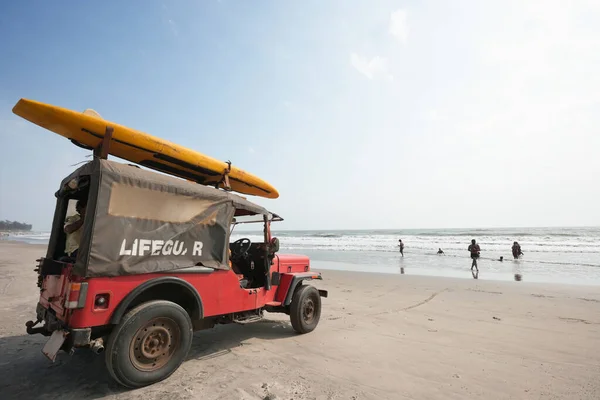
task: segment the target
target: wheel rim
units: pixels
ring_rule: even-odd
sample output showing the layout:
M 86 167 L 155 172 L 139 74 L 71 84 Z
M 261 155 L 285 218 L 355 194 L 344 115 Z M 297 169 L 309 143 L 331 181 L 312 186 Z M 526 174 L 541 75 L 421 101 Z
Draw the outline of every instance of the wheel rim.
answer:
M 150 320 L 137 331 L 130 344 L 130 358 L 133 364 L 138 370 L 146 372 L 158 370 L 166 364 L 171 358 L 173 354 L 180 344 L 181 333 L 178 325 L 173 319 L 161 317 Z
M 302 309 L 302 313 L 303 321 L 308 324 L 312 323 L 315 317 L 315 303 L 313 299 L 311 298 L 307 298 L 303 303 Z

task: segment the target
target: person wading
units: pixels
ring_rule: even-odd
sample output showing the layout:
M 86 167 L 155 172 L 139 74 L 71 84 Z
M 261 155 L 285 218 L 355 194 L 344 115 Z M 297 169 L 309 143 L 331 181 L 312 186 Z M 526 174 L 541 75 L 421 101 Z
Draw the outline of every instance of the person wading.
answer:
M 520 255 L 522 255 L 523 254 L 521 250 L 521 248 L 518 242 L 515 241 L 513 244 L 512 248 L 512 252 L 514 259 L 518 259 Z
M 403 254 L 404 244 L 400 238 L 399 243 L 399 250 L 403 258 Z
M 477 259 L 480 257 L 480 246 L 477 244 L 475 239 L 472 239 L 471 244 L 470 246 L 469 244 L 468 251 L 469 251 L 471 256 L 472 262 L 471 271 L 474 268 L 478 271 Z

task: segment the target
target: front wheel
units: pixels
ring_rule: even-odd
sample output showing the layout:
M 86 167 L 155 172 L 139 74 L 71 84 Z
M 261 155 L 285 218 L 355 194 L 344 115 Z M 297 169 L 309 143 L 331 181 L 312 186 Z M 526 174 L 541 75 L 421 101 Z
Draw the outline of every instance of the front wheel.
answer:
M 297 332 L 302 334 L 311 332 L 315 329 L 319 321 L 321 312 L 321 300 L 319 292 L 314 286 L 306 285 L 307 286 L 302 286 L 294 293 L 290 308 L 290 318 L 293 329 Z
M 163 380 L 170 376 L 181 364 L 187 355 L 192 343 L 193 332 L 192 323 L 188 314 L 181 306 L 169 301 L 158 300 L 144 303 L 129 311 L 111 333 L 106 350 L 105 362 L 108 370 L 113 378 L 126 387 L 135 388 L 152 384 Z

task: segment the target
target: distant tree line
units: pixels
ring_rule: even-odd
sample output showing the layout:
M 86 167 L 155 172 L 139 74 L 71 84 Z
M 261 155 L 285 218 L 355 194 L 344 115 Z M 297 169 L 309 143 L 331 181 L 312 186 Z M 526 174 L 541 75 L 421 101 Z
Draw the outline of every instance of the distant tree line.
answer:
M 4 221 L 0 221 L 0 231 L 29 231 L 32 229 L 32 225 L 15 221 L 11 221 L 5 220 Z

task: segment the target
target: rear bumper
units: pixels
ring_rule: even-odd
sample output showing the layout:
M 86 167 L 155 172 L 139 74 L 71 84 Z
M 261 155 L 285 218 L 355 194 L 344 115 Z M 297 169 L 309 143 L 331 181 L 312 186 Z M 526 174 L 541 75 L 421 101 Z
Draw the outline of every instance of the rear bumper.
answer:
M 36 309 L 37 322 L 29 321 L 26 324 L 26 330 L 28 334 L 41 334 L 45 336 L 51 336 L 54 331 L 61 330 L 65 331 L 68 333 L 62 349 L 68 350 L 72 348 L 83 347 L 88 347 L 91 342 L 91 337 L 92 329 L 90 328 L 73 329 L 68 327 L 65 323 L 61 321 L 50 311 L 40 303 L 38 303 Z M 35 327 L 36 324 L 43 322 L 43 326 Z

